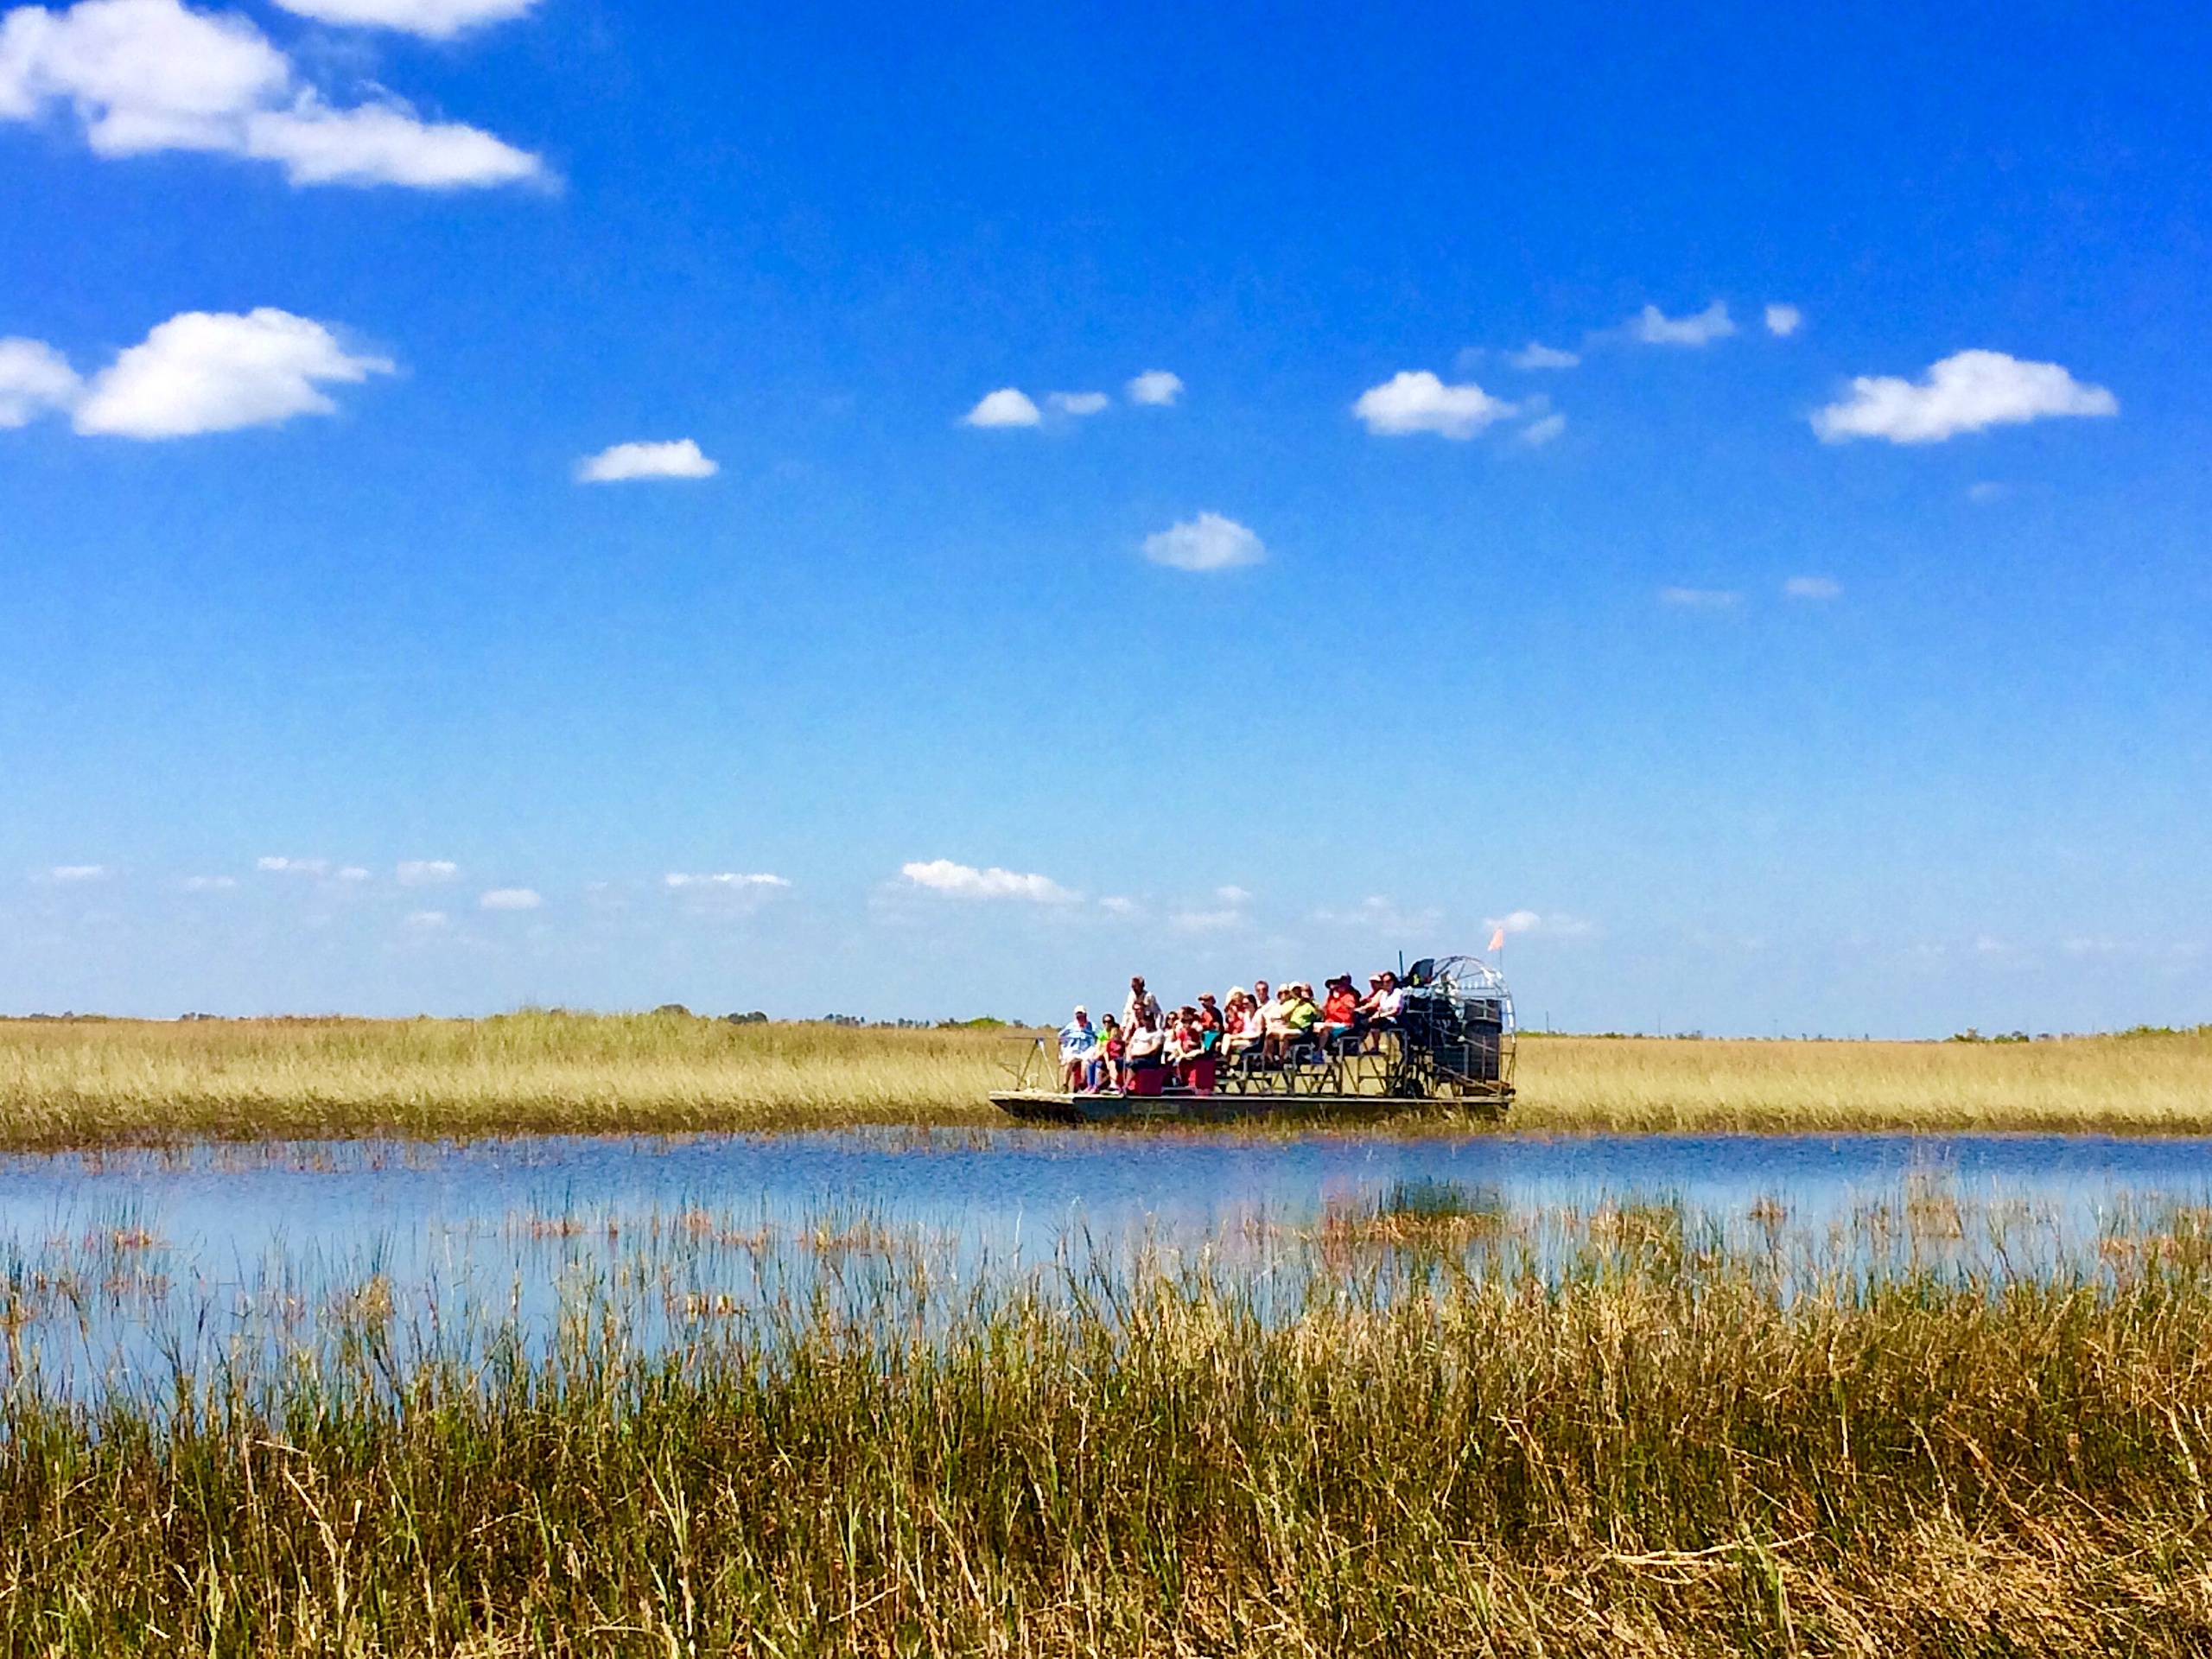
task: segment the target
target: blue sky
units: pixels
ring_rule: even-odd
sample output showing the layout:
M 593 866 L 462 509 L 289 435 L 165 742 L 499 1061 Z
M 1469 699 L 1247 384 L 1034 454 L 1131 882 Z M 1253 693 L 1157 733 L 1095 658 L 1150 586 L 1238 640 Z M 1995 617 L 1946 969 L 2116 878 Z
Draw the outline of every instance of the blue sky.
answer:
M 1524 1020 L 1581 1028 L 1918 1033 L 2201 1020 L 2212 1000 L 2208 707 L 2207 23 L 2180 10 L 1518 7 L 629 8 L 598 0 L 295 0 L 289 8 L 95 0 L 0 18 L 0 1010 L 482 1012 L 521 1002 L 1044 1017 L 1141 969 L 1171 993 L 1482 947 L 1498 926 Z

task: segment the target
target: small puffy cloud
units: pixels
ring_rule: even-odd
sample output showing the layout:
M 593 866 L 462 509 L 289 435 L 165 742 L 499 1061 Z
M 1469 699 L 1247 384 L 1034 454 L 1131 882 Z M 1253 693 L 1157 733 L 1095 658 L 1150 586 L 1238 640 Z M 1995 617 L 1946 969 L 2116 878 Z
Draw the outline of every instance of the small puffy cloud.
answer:
M 1266 547 L 1255 532 L 1236 522 L 1215 512 L 1203 512 L 1193 520 L 1181 522 L 1147 537 L 1142 544 L 1143 556 L 1152 563 L 1185 571 L 1211 571 L 1259 563 L 1266 558 Z
M 389 359 L 346 352 L 325 325 L 276 309 L 262 307 L 246 315 L 185 312 L 156 327 L 143 342 L 124 352 L 94 378 L 74 411 L 78 432 L 161 440 L 280 422 L 301 414 L 332 414 L 337 406 L 320 388 L 327 383 L 352 384 L 394 371 Z
M 81 380 L 65 358 L 45 342 L 21 338 L 0 339 L 0 427 L 20 428 L 42 411 L 68 410 L 81 394 Z
M 1018 389 L 1008 387 L 988 392 L 963 418 L 963 423 L 972 427 L 989 429 L 995 428 L 1033 427 L 1041 423 L 1042 416 L 1034 402 Z
M 670 873 L 664 877 L 664 887 L 684 909 L 696 914 L 715 914 L 728 917 L 751 915 L 791 888 L 789 880 L 770 873 Z
M 1770 303 L 1765 307 L 1764 315 L 1764 325 L 1770 334 L 1778 338 L 1787 338 L 1797 332 L 1803 321 L 1802 313 L 1798 307 L 1786 303 Z
M 1968 500 L 1976 505 L 1990 505 L 2007 499 L 2012 493 L 2011 486 L 2002 482 L 1982 480 L 1970 486 L 1965 493 Z
M 340 881 L 354 885 L 367 882 L 372 879 L 372 874 L 365 867 L 348 866 L 340 868 L 335 872 L 335 879 Z
M 1485 918 L 1483 925 L 1485 930 L 1494 932 L 1502 931 L 1510 936 L 1534 931 L 1542 925 L 1542 917 L 1538 913 L 1527 909 L 1518 909 L 1503 917 Z
M 454 861 L 443 860 L 413 860 L 399 862 L 396 871 L 397 880 L 404 887 L 418 887 L 447 883 L 457 878 L 459 868 Z
M 933 861 L 908 862 L 901 867 L 904 880 L 930 892 L 962 899 L 1012 899 L 1052 904 L 1071 902 L 1079 896 L 1040 874 L 1018 874 L 1000 868 L 976 868 L 942 858 Z
M 233 877 L 222 875 L 211 876 L 194 876 L 185 879 L 181 885 L 183 891 L 189 893 L 226 892 L 235 889 L 238 884 Z
M 419 933 L 435 932 L 447 926 L 448 919 L 446 912 L 432 909 L 423 909 L 410 912 L 404 918 L 403 925 L 410 931 Z
M 1138 908 L 1134 901 L 1125 896 L 1109 895 L 1097 899 L 1098 907 L 1117 917 L 1126 917 L 1135 914 Z
M 1401 372 L 1389 381 L 1365 391 L 1355 403 L 1352 412 L 1376 435 L 1395 435 L 1429 432 L 1452 439 L 1467 439 L 1489 423 L 1515 414 L 1516 405 L 1488 395 L 1477 384 L 1446 385 L 1431 372 Z
M 181 149 L 279 162 L 294 184 L 389 184 L 431 188 L 502 185 L 544 176 L 538 159 L 471 126 L 422 121 L 404 101 L 390 97 L 353 109 L 333 109 L 249 19 L 238 15 L 196 12 L 173 0 L 85 0 L 65 11 L 19 6 L 0 19 L 0 120 L 33 121 L 52 105 L 67 105 L 79 120 L 92 152 L 108 158 Z M 356 0 L 365 5 L 400 3 L 400 0 Z
M 1075 392 L 1055 391 L 1048 395 L 1047 402 L 1056 411 L 1075 417 L 1087 416 L 1102 411 L 1108 408 L 1111 401 L 1107 393 L 1094 391 Z
M 2022 423 L 2048 416 L 2113 416 L 2120 409 L 2111 391 L 2076 381 L 2068 370 L 2055 363 L 2025 361 L 1993 350 L 1966 350 L 1935 363 L 1917 384 L 1897 377 L 1855 377 L 1847 398 L 1816 411 L 1810 422 L 1823 442 L 1874 436 L 1898 444 L 1931 443 L 1995 425 Z
M 489 890 L 481 894 L 479 902 L 482 909 L 498 911 L 526 911 L 539 908 L 543 902 L 541 895 L 532 889 L 524 887 Z
M 50 880 L 63 883 L 77 883 L 96 881 L 105 878 L 109 873 L 107 867 L 97 864 L 79 864 L 52 867 L 48 873 Z
M 620 443 L 577 462 L 574 474 L 580 483 L 605 483 L 656 478 L 698 479 L 714 476 L 719 470 L 718 463 L 705 456 L 694 440 L 688 438 L 670 442 L 634 442 Z
M 1702 346 L 1715 340 L 1732 335 L 1738 331 L 1724 302 L 1716 301 L 1703 312 L 1678 319 L 1669 319 L 1655 305 L 1646 305 L 1641 314 L 1628 325 L 1631 336 L 1644 344 L 1694 346 Z
M 1181 911 L 1172 914 L 1167 918 L 1169 926 L 1179 933 L 1194 934 L 1234 931 L 1249 925 L 1250 919 L 1246 911 L 1232 906 L 1212 909 Z
M 382 28 L 433 39 L 448 39 L 467 29 L 518 17 L 531 9 L 537 0 L 276 0 L 283 10 L 337 26 Z
M 1661 588 L 1658 597 L 1662 604 L 1681 608 L 1711 610 L 1732 609 L 1740 603 L 1743 595 L 1737 590 L 1703 589 L 1675 586 Z
M 1565 370 L 1578 366 L 1582 360 L 1579 353 L 1547 346 L 1533 340 L 1521 351 L 1506 353 L 1507 360 L 1513 367 L 1524 370 Z
M 1840 584 L 1833 579 L 1817 575 L 1799 575 L 1788 578 L 1783 584 L 1783 592 L 1787 598 L 1813 601 L 1827 601 L 1840 596 L 1842 591 Z
M 1147 370 L 1134 377 L 1126 383 L 1125 392 L 1129 402 L 1141 406 L 1167 407 L 1175 404 L 1185 390 L 1185 383 L 1174 373 L 1162 370 Z
M 264 856 L 257 861 L 257 869 L 267 873 L 323 876 L 331 869 L 327 860 L 318 858 L 301 858 L 283 856 Z
M 1242 905 L 1249 903 L 1254 895 L 1249 891 L 1233 884 L 1220 887 L 1216 889 L 1216 897 L 1224 904 L 1234 905 Z
M 1552 413 L 1534 421 L 1522 429 L 1518 435 L 1520 442 L 1532 447 L 1541 447 L 1552 442 L 1562 434 L 1567 423 L 1564 414 Z
M 350 109 L 333 109 L 311 92 L 302 94 L 289 109 L 257 112 L 245 118 L 244 155 L 283 163 L 292 184 L 392 185 L 431 190 L 491 186 L 542 180 L 545 175 L 540 160 L 480 130 L 459 123 L 424 123 L 404 100 L 395 98 Z

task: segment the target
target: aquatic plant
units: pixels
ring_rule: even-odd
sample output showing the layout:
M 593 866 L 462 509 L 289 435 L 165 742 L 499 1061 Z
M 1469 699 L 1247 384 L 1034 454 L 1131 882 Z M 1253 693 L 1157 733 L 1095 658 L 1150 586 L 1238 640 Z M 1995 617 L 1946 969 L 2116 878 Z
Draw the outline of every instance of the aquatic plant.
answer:
M 963 1278 L 899 1236 L 845 1220 L 817 1230 L 833 1249 L 682 1221 L 640 1230 L 631 1266 L 577 1285 L 547 1345 L 503 1321 L 427 1323 L 374 1283 L 331 1295 L 297 1346 L 177 1363 L 159 1386 L 75 1398 L 30 1369 L 11 1372 L 0 1411 L 0 1645 L 21 1652 L 208 1654 L 1399 1652 L 1573 1655 L 2203 1653 L 2212 1643 L 2206 1471 L 2212 1460 L 2212 1282 L 2201 1216 L 2173 1215 L 2046 1274 L 1796 1266 L 1787 1283 L 1767 1255 L 1711 1248 L 1664 1206 L 1613 1205 L 1574 1224 L 1575 1248 L 1543 1270 L 1496 1240 L 1559 1223 L 1505 1215 L 1446 1270 L 1412 1274 L 1328 1260 L 1326 1241 L 1270 1231 L 1253 1252 L 1220 1246 Z M 678 1304 L 672 1342 L 641 1341 L 642 1323 L 709 1249 L 767 1264 L 805 1247 L 809 1273 L 766 1301 Z

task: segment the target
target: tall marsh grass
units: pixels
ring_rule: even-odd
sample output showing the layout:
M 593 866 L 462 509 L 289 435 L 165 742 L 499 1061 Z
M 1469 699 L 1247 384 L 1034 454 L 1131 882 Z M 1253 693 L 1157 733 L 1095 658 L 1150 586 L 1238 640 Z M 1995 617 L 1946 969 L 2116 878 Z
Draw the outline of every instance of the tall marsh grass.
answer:
M 987 1102 L 1028 1050 L 1034 1034 L 1019 1031 L 854 1029 L 808 1022 L 739 1026 L 673 1014 L 601 1016 L 530 1011 L 480 1020 L 0 1021 L 0 1148 L 32 1149 L 179 1138 L 473 1137 L 532 1133 L 611 1133 L 823 1128 L 867 1123 L 982 1126 L 1004 1122 Z M 2200 1032 L 2001 1044 L 1763 1041 L 1524 1037 L 1519 1051 L 1519 1096 L 1506 1126 L 1569 1131 L 2098 1130 L 2161 1134 L 2212 1132 L 2212 1036 Z M 1402 1127 L 1433 1130 L 1442 1119 L 1421 1115 Z
M 549 1342 L 499 1322 L 432 1321 L 375 1280 L 327 1297 L 318 1335 L 283 1353 L 249 1345 L 147 1386 L 79 1398 L 53 1386 L 17 1345 L 0 1411 L 0 1648 L 39 1655 L 853 1654 L 2198 1655 L 2212 1650 L 2212 1242 L 2185 1212 L 2037 1275 L 1863 1267 L 1878 1255 L 1729 1249 L 1668 1207 L 1612 1208 L 1580 1219 L 1568 1254 L 1539 1267 L 1525 1220 L 1423 1190 L 1298 1234 L 1003 1274 L 963 1273 L 896 1236 L 850 1226 L 814 1238 L 729 1237 L 715 1249 L 810 1258 L 801 1290 L 750 1307 L 687 1294 L 647 1258 L 575 1289 Z M 639 1339 L 655 1298 L 674 1339 Z

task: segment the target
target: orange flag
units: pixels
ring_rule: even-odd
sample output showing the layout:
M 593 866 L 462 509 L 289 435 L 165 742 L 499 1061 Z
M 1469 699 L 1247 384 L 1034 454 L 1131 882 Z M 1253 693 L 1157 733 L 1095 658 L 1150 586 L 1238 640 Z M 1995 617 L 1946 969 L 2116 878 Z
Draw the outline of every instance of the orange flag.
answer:
M 1505 942 L 1506 936 L 1504 929 L 1501 926 L 1495 930 L 1487 949 L 1492 953 L 1501 950 Z

